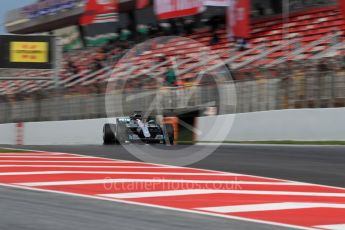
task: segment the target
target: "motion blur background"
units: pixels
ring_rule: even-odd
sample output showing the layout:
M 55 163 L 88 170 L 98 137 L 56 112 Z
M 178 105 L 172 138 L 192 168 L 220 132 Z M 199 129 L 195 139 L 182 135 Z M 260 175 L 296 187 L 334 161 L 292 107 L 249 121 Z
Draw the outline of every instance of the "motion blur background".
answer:
M 0 69 L 0 123 L 82 119 L 106 117 L 105 104 L 105 97 L 107 82 L 109 78 L 120 83 L 126 81 L 125 89 L 117 93 L 132 95 L 138 95 L 137 99 L 126 105 L 125 113 L 147 108 L 153 100 L 149 93 L 159 91 L 163 96 L 162 110 L 171 115 L 182 112 L 195 114 L 195 116 L 251 112 L 297 108 L 328 108 L 345 106 L 345 48 L 344 35 L 345 23 L 343 11 L 344 0 L 261 0 L 213 1 L 121 0 L 117 1 L 105 0 L 38 0 L 36 3 L 12 10 L 6 13 L 4 27 L 9 34 L 20 34 L 53 35 L 58 37 L 63 53 L 57 73 L 52 70 Z M 213 76 L 224 74 L 224 68 L 218 68 L 221 64 L 219 59 L 224 62 L 227 71 L 231 72 L 233 79 L 224 80 L 224 86 L 235 84 L 237 92 L 236 103 L 220 104 Z M 206 45 L 217 58 L 207 58 L 201 63 L 195 61 Z M 156 39 L 143 49 L 136 48 L 134 54 L 123 56 L 137 44 L 159 37 L 166 39 Z M 200 81 L 198 75 L 201 71 L 206 72 Z M 52 80 L 53 74 L 57 74 L 58 79 Z M 146 97 L 141 96 L 143 92 L 149 92 Z M 225 109 L 219 110 L 222 105 Z M 150 73 L 145 72 L 149 68 Z

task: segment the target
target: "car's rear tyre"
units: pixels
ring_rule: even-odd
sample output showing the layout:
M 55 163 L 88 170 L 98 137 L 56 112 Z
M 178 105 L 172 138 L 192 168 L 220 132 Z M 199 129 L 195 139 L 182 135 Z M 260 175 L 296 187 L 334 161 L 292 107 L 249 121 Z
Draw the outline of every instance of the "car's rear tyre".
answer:
M 116 144 L 117 141 L 115 135 L 116 129 L 116 125 L 114 124 L 105 124 L 103 130 L 103 141 L 104 145 L 109 145 Z

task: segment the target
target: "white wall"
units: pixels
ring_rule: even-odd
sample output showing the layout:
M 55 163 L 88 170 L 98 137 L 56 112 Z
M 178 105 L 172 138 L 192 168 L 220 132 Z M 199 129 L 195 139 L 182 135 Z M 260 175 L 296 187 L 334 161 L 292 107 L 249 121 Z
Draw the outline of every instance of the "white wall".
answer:
M 24 130 L 24 144 L 27 145 L 98 145 L 103 144 L 103 127 L 105 123 L 111 122 L 115 122 L 115 119 L 91 119 L 87 120 L 75 120 L 67 121 L 45 122 L 39 122 L 25 123 Z
M 339 108 L 335 109 L 308 109 L 261 112 L 241 114 L 198 118 L 197 129 L 201 131 L 198 140 L 203 141 L 219 141 L 223 140 L 244 141 L 285 140 L 298 140 L 302 141 L 323 140 L 345 140 L 345 108 Z M 24 145 L 97 145 L 102 144 L 102 129 L 104 124 L 108 123 L 108 119 L 92 119 L 90 120 L 48 122 L 33 122 L 24 124 Z M 16 124 L 0 124 L 0 144 L 16 144 Z M 112 123 L 115 119 L 110 119 Z
M 0 124 L 0 144 L 5 144 L 12 145 L 16 144 L 16 124 L 10 123 L 12 124 Z
M 81 145 L 87 145 L 102 144 L 102 133 L 103 125 L 107 122 L 106 119 L 94 119 L 90 120 L 76 120 L 68 121 L 46 122 L 41 122 L 25 123 L 24 132 L 24 144 L 27 145 L 74 145 L 72 144 Z
M 204 135 L 200 135 L 198 139 L 200 141 L 222 141 L 217 130 L 221 130 L 224 132 L 223 127 L 225 127 L 233 122 L 233 125 L 231 129 L 227 128 L 228 132 L 226 136 L 225 140 L 238 141 L 253 141 L 276 140 L 296 140 L 303 141 L 336 140 L 345 141 L 345 108 L 336 108 L 334 109 L 311 109 L 285 110 L 262 112 L 248 113 L 233 115 L 229 115 L 214 117 L 206 117 L 198 119 L 199 129 L 203 132 L 209 132 L 209 130 L 216 130 L 216 131 L 208 134 L 206 139 Z M 214 121 L 222 119 L 222 125 Z

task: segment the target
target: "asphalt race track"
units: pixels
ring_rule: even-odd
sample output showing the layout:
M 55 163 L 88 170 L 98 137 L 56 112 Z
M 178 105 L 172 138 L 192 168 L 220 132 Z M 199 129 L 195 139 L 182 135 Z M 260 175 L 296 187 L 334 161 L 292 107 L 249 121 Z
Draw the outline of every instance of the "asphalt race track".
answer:
M 252 229 L 263 230 L 290 229 L 241 221 L 239 221 L 205 216 L 151 208 L 88 199 L 45 193 L 36 192 L 5 188 L 0 188 L 0 197 L 1 201 L 0 206 L 1 213 L 0 220 L 0 229 L 13 230 L 59 230 L 63 229 L 70 230 L 154 230 L 180 230 L 184 229 L 199 230 L 221 229 L 232 230 L 247 230 Z
M 48 230 L 53 229 L 134 229 L 164 229 L 168 230 L 187 229 L 227 229 L 232 230 L 263 229 L 290 229 L 286 228 L 268 225 L 181 212 L 91 199 L 58 194 L 24 190 L 6 187 L 0 187 L 0 229 L 16 230 L 23 229 L 35 230 L 40 229 Z M 215 153 L 202 161 L 190 166 L 195 168 L 206 169 L 268 177 L 333 186 L 345 187 L 345 147 L 339 146 L 266 146 L 229 145 L 220 147 Z M 136 160 L 133 156 L 127 153 L 122 147 L 114 146 L 24 146 L 28 149 L 56 152 L 73 153 L 92 156 L 128 160 Z M 172 148 L 179 148 L 183 152 L 183 146 L 176 146 Z M 2 146 L 15 148 L 17 146 Z

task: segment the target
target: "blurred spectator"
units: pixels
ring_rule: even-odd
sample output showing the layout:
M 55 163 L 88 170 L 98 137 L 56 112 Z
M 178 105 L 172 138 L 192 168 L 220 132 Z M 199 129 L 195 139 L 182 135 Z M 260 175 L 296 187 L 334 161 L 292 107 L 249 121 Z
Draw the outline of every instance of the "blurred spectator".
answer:
M 166 81 L 168 86 L 176 86 L 176 83 L 177 79 L 175 71 L 173 67 L 172 67 L 168 68 L 168 69 L 166 73 Z
M 212 38 L 210 42 L 210 45 L 213 45 L 219 43 L 219 39 L 220 40 L 218 36 L 217 31 L 222 23 L 224 23 L 224 19 L 222 22 L 222 17 L 218 16 L 214 16 L 209 20 L 208 24 L 210 27 L 211 28 L 210 31 L 212 34 Z
M 214 32 L 218 30 L 221 24 L 224 24 L 224 19 L 222 22 L 222 17 L 220 16 L 213 16 L 208 22 L 209 27 L 210 25 L 211 31 L 212 32 Z
M 119 39 L 121 41 L 127 41 L 131 38 L 132 34 L 132 32 L 130 30 L 126 29 L 122 29 L 120 34 Z
M 137 38 L 138 42 L 142 42 L 148 39 L 149 31 L 149 30 L 148 26 L 141 24 L 139 26 L 138 24 L 137 31 L 137 36 L 138 36 Z
M 255 3 L 254 7 L 256 11 L 257 11 L 259 16 L 264 16 L 265 14 L 265 8 L 261 5 L 263 4 L 256 2 L 258 3 Z
M 182 32 L 181 28 L 183 23 L 182 19 L 170 19 L 169 22 L 171 26 L 171 31 L 172 35 L 181 35 Z
M 217 33 L 215 32 L 214 32 L 210 41 L 210 45 L 215 45 L 219 43 L 220 39 Z
M 103 46 L 103 53 L 107 54 L 111 52 L 116 47 L 115 44 L 116 39 L 114 40 L 109 40 L 106 45 Z
M 160 23 L 159 25 L 160 27 L 161 32 L 162 30 L 162 35 L 166 35 L 167 36 L 171 35 L 172 31 L 172 27 L 170 23 Z
M 103 48 L 100 48 L 96 54 L 96 59 L 98 59 L 100 61 L 104 61 L 106 56 Z
M 236 47 L 237 47 L 239 51 L 243 51 L 249 48 L 249 45 L 247 39 L 243 38 L 238 38 L 237 40 Z
M 148 29 L 150 37 L 153 37 L 158 36 L 160 30 L 158 26 L 157 25 L 149 24 Z
M 104 68 L 101 60 L 97 58 L 94 60 L 94 61 L 92 69 L 92 71 L 96 71 L 95 72 L 100 70 Z
M 67 66 L 68 64 L 68 71 L 74 75 L 78 74 L 79 72 L 79 71 L 76 65 L 70 60 L 69 59 Z
M 187 35 L 189 35 L 193 33 L 194 31 L 195 22 L 191 19 L 188 19 L 184 21 L 184 29 Z
M 177 81 L 177 78 L 173 63 L 167 63 L 168 67 L 166 68 L 165 75 L 165 79 L 166 85 L 171 87 L 178 86 L 176 85 Z M 166 58 L 165 56 L 160 56 L 159 58 L 159 62 L 162 63 L 168 60 Z

